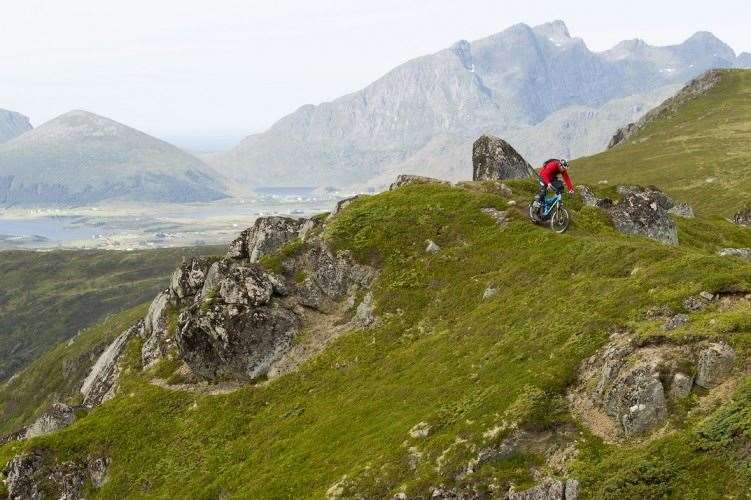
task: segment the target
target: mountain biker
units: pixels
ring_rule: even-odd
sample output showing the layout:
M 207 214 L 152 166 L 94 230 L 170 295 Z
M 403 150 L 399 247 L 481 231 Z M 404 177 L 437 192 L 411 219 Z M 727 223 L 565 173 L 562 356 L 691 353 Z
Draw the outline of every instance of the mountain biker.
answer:
M 538 197 L 534 204 L 542 216 L 544 205 L 544 201 L 549 188 L 555 190 L 557 195 L 561 195 L 565 186 L 568 190 L 569 194 L 574 194 L 574 187 L 569 175 L 568 170 L 569 165 L 567 159 L 550 159 L 544 163 L 539 175 L 540 189 Z M 558 178 L 562 176 L 563 182 Z

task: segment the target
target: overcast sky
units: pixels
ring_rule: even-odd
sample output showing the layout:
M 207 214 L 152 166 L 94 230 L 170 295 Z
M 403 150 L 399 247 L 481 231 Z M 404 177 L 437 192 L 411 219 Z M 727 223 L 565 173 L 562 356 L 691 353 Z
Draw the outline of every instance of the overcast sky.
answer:
M 618 6 L 599 0 L 461 0 L 383 0 L 364 2 L 356 0 L 276 0 L 272 1 L 224 0 L 2 0 L 0 11 L 0 107 L 26 113 L 36 125 L 72 109 L 87 109 L 192 149 L 227 148 L 251 132 L 262 131 L 279 118 L 306 103 L 318 103 L 357 90 L 407 59 L 440 50 L 460 39 L 475 40 L 521 22 L 533 25 L 557 19 L 565 20 L 572 35 L 582 37 L 591 49 L 603 51 L 623 39 L 641 38 L 654 45 L 677 44 L 698 30 L 710 30 L 739 52 L 751 50 L 751 3 L 747 0 L 716 0 L 711 2 L 636 0 Z

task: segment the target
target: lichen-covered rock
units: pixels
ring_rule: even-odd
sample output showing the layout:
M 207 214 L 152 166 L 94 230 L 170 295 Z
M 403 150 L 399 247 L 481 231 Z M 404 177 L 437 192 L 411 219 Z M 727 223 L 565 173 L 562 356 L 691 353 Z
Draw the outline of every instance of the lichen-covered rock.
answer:
M 500 138 L 484 134 L 473 143 L 473 180 L 476 181 L 527 178 L 534 171 L 529 163 L 507 142 Z
M 306 220 L 280 216 L 258 218 L 252 227 L 242 232 L 240 236 L 230 244 L 227 257 L 231 259 L 249 259 L 251 263 L 259 262 L 260 258 L 276 251 L 289 242 L 298 238 Z
M 429 184 L 450 185 L 450 182 L 443 180 L 423 176 L 415 175 L 409 175 L 403 174 L 398 176 L 395 182 L 391 184 L 389 189 L 390 191 L 407 185 L 420 184 Z
M 732 370 L 736 355 L 734 350 L 727 344 L 723 342 L 712 344 L 699 353 L 698 367 L 698 371 L 696 379 L 696 384 L 707 389 L 714 387 L 724 381 L 729 375 Z
M 205 311 L 200 311 L 199 307 L 195 306 L 181 318 L 181 327 L 178 336 L 181 357 L 190 367 L 194 374 L 207 379 L 230 377 L 252 379 L 265 374 L 270 365 L 288 349 L 300 325 L 300 319 L 293 311 L 278 304 L 271 304 L 251 306 L 224 303 L 218 300 Z
M 441 249 L 441 247 L 431 240 L 427 240 L 426 243 L 426 247 L 425 251 L 426 253 L 435 254 L 439 253 Z
M 509 217 L 507 211 L 500 211 L 494 208 L 483 208 L 482 212 L 493 218 L 498 225 L 504 227 L 508 224 Z
M 183 299 L 196 295 L 202 289 L 208 270 L 212 263 L 210 259 L 203 257 L 194 257 L 189 259 L 185 259 L 180 266 L 174 272 L 171 277 L 170 288 L 178 298 Z
M 368 292 L 363 298 L 363 299 L 358 305 L 354 316 L 352 320 L 352 324 L 361 328 L 368 328 L 374 325 L 376 321 L 374 313 L 374 309 L 373 296 L 371 292 Z
M 105 482 L 107 470 L 110 462 L 108 458 L 100 457 L 91 457 L 83 461 L 71 461 L 58 463 L 50 456 L 37 451 L 32 451 L 17 456 L 10 460 L 4 469 L 8 498 L 15 500 L 54 498 L 65 500 L 77 500 L 82 498 L 82 493 L 86 484 L 90 483 L 93 488 L 98 488 Z
M 216 298 L 225 304 L 240 306 L 258 306 L 267 304 L 270 300 L 273 292 L 273 286 L 266 272 L 261 268 L 257 266 L 238 267 L 230 268 L 228 273 L 222 277 L 218 283 Z
M 751 248 L 723 248 L 717 252 L 719 256 L 732 257 L 737 257 L 746 260 L 751 260 Z
M 632 195 L 640 194 L 652 201 L 656 202 L 659 207 L 666 211 L 667 211 L 677 206 L 676 202 L 669 196 L 654 186 L 647 186 L 647 187 L 631 185 L 619 185 L 616 189 L 619 194 L 625 198 Z
M 673 375 L 671 383 L 669 394 L 672 399 L 681 399 L 690 395 L 694 382 L 694 377 L 683 373 L 678 372 Z
M 150 305 L 144 320 L 144 325 L 140 335 L 145 339 L 142 346 L 141 353 L 142 363 L 144 368 L 148 368 L 165 355 L 169 350 L 170 341 L 168 328 L 169 312 L 171 305 L 171 293 L 169 289 L 159 293 Z
M 76 417 L 73 408 L 63 403 L 54 403 L 27 428 L 24 437 L 28 439 L 52 433 L 68 426 L 74 422 Z
M 621 202 L 611 208 L 608 212 L 616 229 L 625 234 L 642 235 L 670 245 L 678 245 L 677 227 L 668 215 L 663 206 L 666 202 L 659 191 L 649 190 L 644 190 L 640 192 L 632 191 L 627 191 Z
M 689 319 L 688 315 L 684 314 L 677 314 L 667 319 L 664 325 L 664 329 L 667 331 L 670 331 L 680 327 L 687 323 L 688 323 Z
M 580 371 L 579 391 L 584 394 L 574 398 L 582 407 L 598 409 L 603 417 L 593 417 L 595 422 L 601 422 L 604 417 L 612 420 L 614 433 L 621 436 L 632 437 L 645 434 L 661 426 L 668 417 L 668 397 L 680 398 L 690 393 L 692 380 L 683 380 L 683 367 L 694 362 L 693 350 L 687 346 L 634 347 L 627 336 L 620 335 L 598 353 L 584 362 Z M 671 380 L 674 386 L 672 392 L 665 384 Z
M 596 207 L 600 203 L 601 199 L 594 194 L 588 186 L 582 185 L 578 185 L 577 190 L 582 200 L 586 206 Z
M 329 312 L 334 308 L 334 303 L 339 301 L 347 295 L 353 287 L 368 288 L 377 273 L 371 268 L 354 262 L 349 252 L 340 252 L 335 255 L 323 244 L 312 245 L 303 255 L 295 261 L 296 270 L 305 271 L 306 278 L 297 288 L 295 295 L 300 304 L 324 312 Z
M 535 486 L 529 489 L 521 491 L 517 491 L 513 485 L 508 492 L 507 497 L 510 500 L 574 500 L 578 498 L 579 490 L 578 480 L 560 480 L 548 477 Z
M 735 224 L 747 226 L 751 225 L 751 208 L 747 208 L 738 212 L 734 215 L 732 220 Z
M 679 203 L 672 207 L 673 208 L 668 209 L 668 213 L 679 217 L 691 219 L 695 217 L 694 215 L 693 208 L 689 205 L 685 203 Z
M 84 398 L 83 404 L 88 407 L 93 407 L 98 405 L 114 396 L 119 374 L 118 363 L 128 341 L 142 331 L 144 322 L 140 322 L 118 336 L 99 357 L 88 375 L 84 380 L 80 391 Z

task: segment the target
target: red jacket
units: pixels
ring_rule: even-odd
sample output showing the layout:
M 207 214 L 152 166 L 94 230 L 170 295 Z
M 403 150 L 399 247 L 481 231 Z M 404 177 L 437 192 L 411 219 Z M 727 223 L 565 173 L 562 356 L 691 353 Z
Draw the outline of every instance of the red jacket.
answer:
M 561 168 L 561 161 L 553 159 L 546 162 L 540 172 L 540 176 L 542 180 L 546 185 L 551 183 L 560 173 L 566 186 L 569 191 L 573 190 L 574 188 L 573 184 L 569 176 L 568 171 Z

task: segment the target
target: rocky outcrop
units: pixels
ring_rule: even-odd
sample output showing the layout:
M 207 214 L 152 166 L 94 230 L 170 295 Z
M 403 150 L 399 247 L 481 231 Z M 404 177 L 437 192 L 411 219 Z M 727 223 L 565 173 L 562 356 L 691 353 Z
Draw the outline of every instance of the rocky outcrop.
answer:
M 262 217 L 256 220 L 252 227 L 242 232 L 240 236 L 230 244 L 227 258 L 234 259 L 249 259 L 251 263 L 258 262 L 261 257 L 273 253 L 289 242 L 299 237 L 306 220 L 277 216 L 271 217 Z
M 531 166 L 514 148 L 501 138 L 488 135 L 484 135 L 475 141 L 472 154 L 473 168 L 473 180 L 477 181 L 528 178 L 534 171 Z
M 147 368 L 152 365 L 168 352 L 170 342 L 168 321 L 172 295 L 171 290 L 166 290 L 159 293 L 155 299 L 151 303 L 144 320 L 144 326 L 140 333 L 144 340 L 141 351 L 142 365 Z
M 717 252 L 719 256 L 734 257 L 741 258 L 747 260 L 751 260 L 751 248 L 722 248 Z
M 171 278 L 170 287 L 171 292 L 179 299 L 195 296 L 201 289 L 206 278 L 207 273 L 212 263 L 211 259 L 203 257 L 194 257 L 189 259 L 185 259 L 179 268 L 175 270 Z
M 684 104 L 700 96 L 705 94 L 717 85 L 721 80 L 722 70 L 710 70 L 699 77 L 693 80 L 674 96 L 668 99 L 659 106 L 646 114 L 637 122 L 629 124 L 617 130 L 607 146 L 609 150 L 625 142 L 652 121 L 667 117 L 674 113 Z
M 115 339 L 100 356 L 97 360 L 88 376 L 84 380 L 80 390 L 83 397 L 83 404 L 88 407 L 94 407 L 113 397 L 116 389 L 119 373 L 118 362 L 129 340 L 140 333 L 144 327 L 143 322 L 139 322 L 124 332 Z
M 718 343 L 677 346 L 668 344 L 653 346 L 635 346 L 627 333 L 616 334 L 612 341 L 597 354 L 584 362 L 580 371 L 578 386 L 570 395 L 574 411 L 587 423 L 603 437 L 613 438 L 619 436 L 632 437 L 646 434 L 663 425 L 669 416 L 669 401 L 686 397 L 691 393 L 694 385 L 706 388 L 713 387 L 729 377 L 735 357 L 733 349 L 725 343 Z M 612 427 L 603 426 L 603 419 L 610 419 Z
M 24 438 L 28 439 L 52 433 L 71 425 L 76 420 L 75 412 L 73 408 L 63 403 L 54 403 L 39 417 L 26 430 Z
M 610 216 L 616 229 L 625 234 L 641 235 L 671 245 L 678 245 L 677 227 L 667 213 L 667 207 L 673 201 L 656 189 L 639 189 L 626 188 L 618 190 L 625 197 L 619 202 L 607 211 Z
M 561 480 L 553 478 L 545 478 L 542 482 L 531 488 L 523 491 L 518 491 L 512 486 L 508 493 L 507 498 L 510 500 L 574 500 L 578 498 L 579 494 L 579 483 L 575 480 Z
M 603 209 L 608 209 L 612 207 L 613 203 L 611 199 L 607 198 L 600 199 L 588 186 L 584 185 L 577 186 L 577 190 L 584 204 L 587 206 L 595 207 Z
M 734 215 L 732 220 L 735 224 L 747 226 L 751 226 L 751 208 L 746 208 L 748 209 L 741 210 Z
M 389 189 L 390 191 L 404 186 L 416 184 L 427 184 L 450 185 L 450 182 L 438 179 L 416 175 L 407 175 L 403 174 L 398 176 L 395 182 L 391 184 Z
M 494 208 L 483 208 L 482 212 L 491 217 L 499 226 L 504 227 L 508 224 L 509 218 L 509 211 L 500 211 Z
M 77 500 L 83 498 L 83 493 L 87 485 L 97 489 L 105 482 L 107 470 L 111 462 L 107 457 L 91 456 L 83 460 L 58 463 L 49 455 L 40 451 L 32 451 L 17 456 L 10 460 L 4 470 L 8 498 L 15 500 L 54 498 L 69 500 Z
M 187 364 L 194 375 L 204 379 L 232 378 L 253 379 L 266 374 L 272 365 L 290 350 L 294 338 L 304 323 L 303 309 L 308 308 L 324 314 L 331 314 L 346 297 L 354 297 L 354 292 L 368 287 L 376 275 L 371 268 L 357 264 L 348 252 L 333 253 L 324 242 L 309 231 L 319 223 L 311 220 L 274 217 L 261 219 L 232 243 L 228 257 L 212 264 L 206 272 L 202 284 L 199 279 L 190 290 L 196 294 L 178 301 L 180 310 L 175 337 L 178 348 L 177 355 Z M 256 262 L 261 256 L 277 251 L 284 245 L 293 241 L 299 242 L 294 251 L 282 255 L 280 274 L 265 269 Z M 357 307 L 353 326 L 366 327 L 375 321 L 372 311 L 372 296 L 367 295 Z M 184 274 L 191 266 L 183 266 Z

